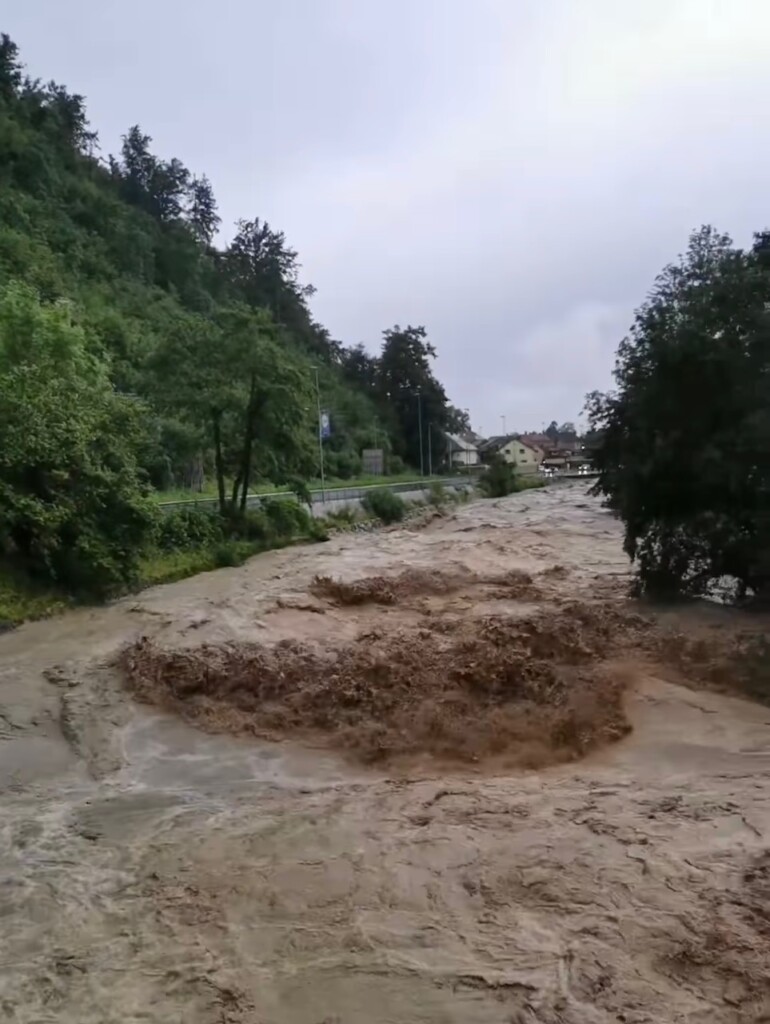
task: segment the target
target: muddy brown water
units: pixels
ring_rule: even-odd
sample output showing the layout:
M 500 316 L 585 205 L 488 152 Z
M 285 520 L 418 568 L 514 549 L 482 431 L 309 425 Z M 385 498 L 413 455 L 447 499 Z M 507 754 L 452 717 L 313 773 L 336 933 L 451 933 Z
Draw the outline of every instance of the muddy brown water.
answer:
M 577 763 L 540 771 L 496 773 L 487 766 L 456 771 L 426 762 L 418 771 L 359 768 L 328 750 L 207 734 L 131 701 L 110 664 L 118 649 L 141 634 L 172 647 L 211 642 L 350 637 L 386 613 L 375 607 L 317 613 L 309 587 L 315 574 L 352 580 L 416 569 L 483 573 L 563 567 L 550 582 L 552 597 L 621 599 L 628 574 L 618 524 L 576 484 L 460 507 L 425 528 L 339 536 L 327 544 L 261 555 L 245 565 L 153 590 L 103 609 L 78 611 L 0 636 L 0 1019 L 27 1024 L 284 1024 L 535 1024 L 770 1021 L 770 710 L 634 665 L 626 707 L 634 732 Z

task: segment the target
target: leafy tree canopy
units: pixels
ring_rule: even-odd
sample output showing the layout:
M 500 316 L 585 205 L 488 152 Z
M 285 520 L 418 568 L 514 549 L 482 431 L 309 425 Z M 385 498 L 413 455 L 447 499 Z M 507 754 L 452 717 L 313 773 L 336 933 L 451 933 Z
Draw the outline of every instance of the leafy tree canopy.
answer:
M 431 362 L 436 358 L 436 350 L 429 341 L 424 327 L 395 327 L 385 331 L 381 354 L 377 365 L 376 392 L 382 406 L 390 412 L 397 452 L 411 465 L 425 465 L 428 431 L 444 431 L 452 425 L 452 418 L 444 389 L 433 373 Z
M 150 135 L 138 124 L 127 128 L 119 154 L 102 157 L 82 97 L 53 82 L 46 83 L 27 77 L 14 41 L 0 35 L 0 302 L 2 306 L 2 500 L 13 513 L 5 516 L 0 553 L 76 586 L 104 587 L 132 576 L 147 526 L 144 488 L 200 484 L 208 472 L 217 476 L 223 507 L 242 510 L 249 485 L 258 479 L 295 482 L 318 474 L 315 379 L 332 422 L 332 436 L 325 443 L 328 472 L 349 476 L 359 470 L 361 448 L 378 446 L 421 464 L 416 394 L 420 390 L 423 420 L 437 428 L 447 423 L 447 400 L 429 365 L 435 353 L 421 328 L 389 331 L 381 357 L 370 357 L 362 347 L 347 349 L 313 318 L 308 304 L 315 289 L 302 281 L 299 257 L 281 232 L 257 217 L 240 220 L 229 246 L 216 246 L 220 221 L 212 184 L 177 158 L 156 155 Z
M 137 465 L 143 428 L 141 407 L 113 393 L 104 364 L 93 358 L 85 333 L 73 322 L 67 304 L 43 305 L 25 285 L 8 288 L 0 303 L 0 507 L 0 556 L 34 575 L 50 578 L 71 589 L 99 593 L 134 579 L 140 557 L 156 521 Z
M 735 247 L 729 237 L 705 226 L 692 235 L 686 253 L 659 275 L 629 334 L 619 347 L 615 375 L 618 389 L 606 395 L 590 394 L 587 404 L 593 429 L 600 430 L 595 459 L 600 474 L 596 488 L 625 523 L 625 550 L 637 563 L 641 589 L 653 595 L 700 594 L 719 580 L 731 579 L 739 593 L 765 591 L 770 581 L 770 268 L 768 235 L 758 235 L 749 252 Z

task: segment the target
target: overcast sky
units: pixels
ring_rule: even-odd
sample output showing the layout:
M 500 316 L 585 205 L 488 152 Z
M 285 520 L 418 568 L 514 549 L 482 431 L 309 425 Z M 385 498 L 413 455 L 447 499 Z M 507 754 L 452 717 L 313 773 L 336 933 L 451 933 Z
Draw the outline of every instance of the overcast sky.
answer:
M 455 405 L 469 408 L 475 428 L 497 433 L 504 415 L 509 429 L 537 429 L 546 421 L 577 418 L 585 392 L 609 385 L 615 348 L 659 268 L 684 248 L 691 228 L 709 221 L 745 244 L 753 230 L 770 225 L 770 0 L 217 0 L 4 0 L 0 27 L 16 40 L 32 75 L 58 80 L 87 97 L 89 114 L 105 153 L 118 150 L 120 134 L 137 121 L 153 138 L 157 155 L 178 158 L 215 185 L 226 240 L 236 218 L 260 216 L 282 230 L 302 258 L 304 279 L 317 286 L 313 312 L 340 340 L 376 349 L 385 326 L 424 323 L 439 352 L 437 371 Z

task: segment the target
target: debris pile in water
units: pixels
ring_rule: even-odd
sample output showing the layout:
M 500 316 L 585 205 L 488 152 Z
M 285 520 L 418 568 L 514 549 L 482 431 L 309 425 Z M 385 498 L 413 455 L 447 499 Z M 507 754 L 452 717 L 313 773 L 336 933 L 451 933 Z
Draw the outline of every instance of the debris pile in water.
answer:
M 542 595 L 529 573 L 519 570 L 511 570 L 505 573 L 488 576 L 479 575 L 464 567 L 452 570 L 408 569 L 395 576 L 371 576 L 351 581 L 345 581 L 326 576 L 314 576 L 310 589 L 315 596 L 325 598 L 338 606 L 350 606 L 371 603 L 387 605 L 395 605 L 413 596 L 449 594 L 465 588 L 486 586 L 495 588 L 494 596 L 517 599 L 536 600 Z
M 506 763 L 535 767 L 576 758 L 596 746 L 620 738 L 629 728 L 622 707 L 623 675 L 602 664 L 624 633 L 641 628 L 644 620 L 618 612 L 607 606 L 573 605 L 526 618 L 490 616 L 442 631 L 426 625 L 392 631 L 372 631 L 347 644 L 333 648 L 286 640 L 273 645 L 253 644 L 205 645 L 189 650 L 167 650 L 143 639 L 123 651 L 122 664 L 129 687 L 139 699 L 172 710 L 208 729 L 273 738 L 292 736 L 342 749 L 367 762 L 413 754 L 474 762 L 489 756 L 502 756 Z

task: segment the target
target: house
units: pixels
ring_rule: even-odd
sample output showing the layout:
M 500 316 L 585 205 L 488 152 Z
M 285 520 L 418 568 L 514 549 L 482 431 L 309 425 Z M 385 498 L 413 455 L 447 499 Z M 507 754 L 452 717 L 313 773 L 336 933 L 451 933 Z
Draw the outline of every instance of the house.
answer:
M 449 460 L 452 467 L 462 468 L 478 466 L 481 461 L 477 442 L 472 435 L 459 435 L 446 433 Z
M 559 471 L 574 471 L 591 464 L 591 454 L 580 445 L 569 447 L 562 445 L 546 450 L 542 463 L 544 468 Z
M 517 471 L 523 474 L 536 472 L 543 457 L 543 451 L 528 444 L 517 435 L 501 435 L 489 439 L 480 445 L 480 454 L 483 462 L 487 462 L 495 455 L 499 455 L 508 463 L 516 467 Z
M 520 440 L 531 447 L 541 450 L 544 453 L 553 447 L 553 443 L 549 436 L 543 433 L 524 433 L 519 435 Z

